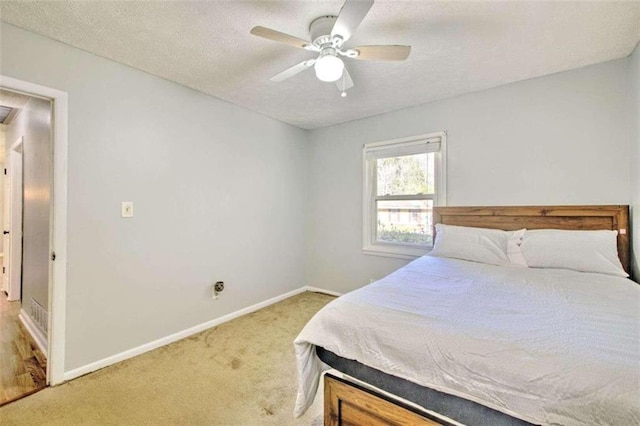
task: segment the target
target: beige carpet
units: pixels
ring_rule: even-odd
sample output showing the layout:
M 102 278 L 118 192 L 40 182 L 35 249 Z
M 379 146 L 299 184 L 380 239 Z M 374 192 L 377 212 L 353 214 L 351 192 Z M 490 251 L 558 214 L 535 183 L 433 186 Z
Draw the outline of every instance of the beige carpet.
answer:
M 317 398 L 310 410 L 300 419 L 293 419 L 292 414 L 296 391 L 296 372 L 292 341 L 307 321 L 334 297 L 308 292 L 293 297 L 261 310 L 185 339 L 56 387 L 50 388 L 0 408 L 0 422 L 3 426 L 14 425 L 157 425 L 165 424 L 221 425 L 322 425 L 321 398 Z

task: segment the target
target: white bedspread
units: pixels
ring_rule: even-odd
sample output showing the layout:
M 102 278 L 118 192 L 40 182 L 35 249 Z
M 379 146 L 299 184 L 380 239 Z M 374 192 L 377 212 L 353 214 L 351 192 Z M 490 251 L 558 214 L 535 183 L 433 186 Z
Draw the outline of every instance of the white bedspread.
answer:
M 420 258 L 381 280 L 336 299 L 316 314 L 295 340 L 299 385 L 294 415 L 299 416 L 308 408 L 314 398 L 322 371 L 327 368 L 316 355 L 314 345 L 385 372 L 440 391 L 469 399 L 532 423 L 572 425 L 640 425 L 640 286 L 624 278 L 563 270 L 547 270 L 497 266 L 427 256 Z

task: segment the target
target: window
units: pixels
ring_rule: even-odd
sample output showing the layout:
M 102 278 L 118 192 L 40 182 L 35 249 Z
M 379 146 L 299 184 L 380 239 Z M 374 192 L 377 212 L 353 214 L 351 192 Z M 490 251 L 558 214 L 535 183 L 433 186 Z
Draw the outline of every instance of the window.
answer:
M 445 152 L 446 132 L 436 133 L 389 141 L 366 144 L 363 150 L 364 171 L 363 218 L 363 251 L 368 254 L 408 258 L 412 258 L 426 254 L 432 248 L 432 211 L 434 206 L 445 204 L 445 164 Z

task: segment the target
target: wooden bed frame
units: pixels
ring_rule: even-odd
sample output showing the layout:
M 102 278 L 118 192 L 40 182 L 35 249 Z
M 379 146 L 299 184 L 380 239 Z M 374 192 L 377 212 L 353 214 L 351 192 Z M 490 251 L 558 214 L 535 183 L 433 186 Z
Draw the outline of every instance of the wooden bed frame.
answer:
M 400 425 L 423 426 L 449 426 L 449 423 L 440 422 L 435 418 L 394 400 L 355 384 L 327 373 L 324 377 L 324 426 L 377 426 Z
M 522 206 L 500 207 L 434 207 L 433 223 L 508 230 L 526 229 L 602 230 L 617 230 L 618 254 L 625 271 L 630 272 L 629 205 L 584 205 L 582 206 Z M 398 402 L 394 402 L 388 398 L 343 380 L 337 381 L 331 376 L 325 378 L 325 393 L 324 398 L 325 412 L 324 425 L 368 425 L 413 424 L 435 425 L 449 423 L 445 421 L 440 422 L 430 416 L 416 412 Z

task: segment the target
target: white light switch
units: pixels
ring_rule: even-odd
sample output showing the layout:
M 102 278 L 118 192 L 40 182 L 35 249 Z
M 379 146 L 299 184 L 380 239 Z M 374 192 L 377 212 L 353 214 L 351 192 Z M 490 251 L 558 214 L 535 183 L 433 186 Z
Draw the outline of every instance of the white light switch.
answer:
M 133 202 L 122 202 L 121 207 L 121 217 L 124 218 L 129 218 L 133 217 Z

